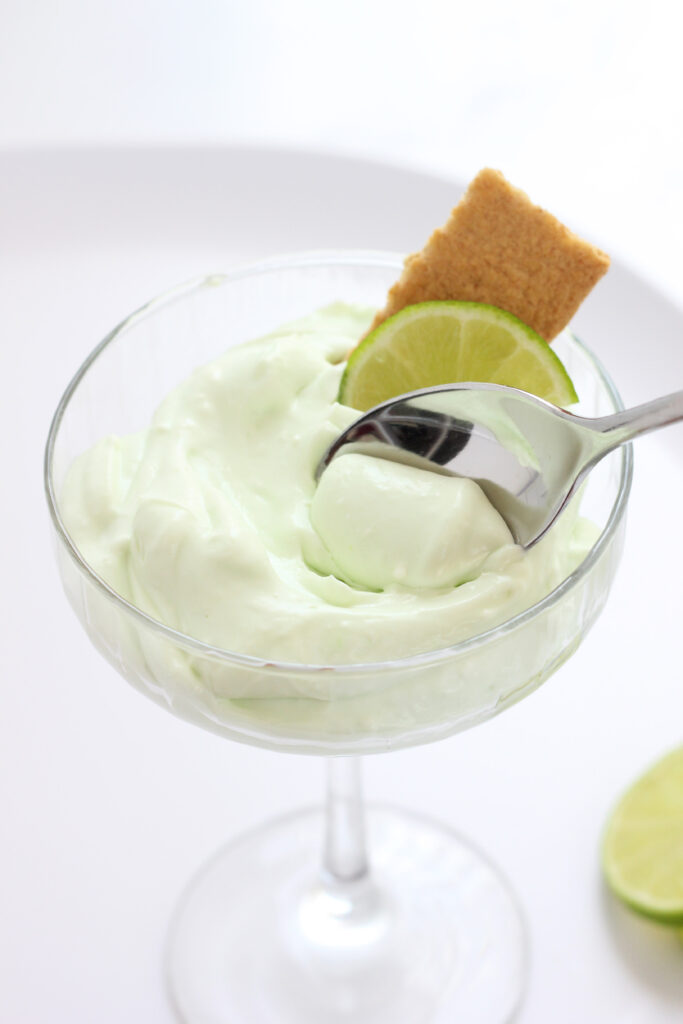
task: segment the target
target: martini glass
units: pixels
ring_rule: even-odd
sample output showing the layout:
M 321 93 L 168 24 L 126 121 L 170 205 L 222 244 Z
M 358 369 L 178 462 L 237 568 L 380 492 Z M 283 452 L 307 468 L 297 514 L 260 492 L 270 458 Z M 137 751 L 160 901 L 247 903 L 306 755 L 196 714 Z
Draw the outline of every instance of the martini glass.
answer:
M 166 953 L 168 983 L 175 1011 L 187 1024 L 343 1024 L 393 1024 L 455 1021 L 502 1022 L 515 1013 L 525 986 L 526 943 L 523 920 L 508 884 L 492 862 L 462 837 L 418 814 L 362 803 L 358 756 L 434 741 L 484 721 L 533 691 L 572 654 L 602 610 L 620 558 L 631 475 L 630 447 L 611 454 L 590 476 L 582 497 L 582 512 L 597 526 L 595 542 L 578 568 L 542 601 L 508 621 L 449 648 L 380 663 L 345 665 L 283 664 L 220 649 L 173 630 L 130 604 L 91 568 L 69 534 L 59 506 L 63 480 L 72 459 L 106 435 L 143 430 L 161 399 L 196 367 L 226 350 L 337 299 L 378 306 L 401 269 L 401 257 L 392 254 L 323 252 L 282 257 L 192 282 L 148 304 L 113 330 L 88 357 L 67 388 L 54 417 L 47 444 L 45 474 L 60 574 L 68 598 L 95 647 L 130 683 L 174 714 L 231 739 L 283 751 L 321 755 L 327 760 L 327 800 L 324 808 L 289 815 L 233 840 L 189 884 L 171 924 Z M 616 391 L 594 356 L 566 333 L 554 344 L 581 395 L 580 413 L 597 417 L 622 408 Z

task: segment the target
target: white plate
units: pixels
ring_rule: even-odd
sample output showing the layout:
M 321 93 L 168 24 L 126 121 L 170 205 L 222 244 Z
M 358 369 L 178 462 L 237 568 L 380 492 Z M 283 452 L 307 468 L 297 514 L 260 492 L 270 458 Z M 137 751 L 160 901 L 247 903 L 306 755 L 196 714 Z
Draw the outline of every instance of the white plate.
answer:
M 0 854 L 1 1018 L 15 1022 L 170 1022 L 159 965 L 164 931 L 174 900 L 193 869 L 221 842 L 246 826 L 319 796 L 316 766 L 310 760 L 235 746 L 177 721 L 131 691 L 87 644 L 61 594 L 52 561 L 39 475 L 42 446 L 51 412 L 68 378 L 89 350 L 117 320 L 152 295 L 185 278 L 287 250 L 346 247 L 408 250 L 418 247 L 459 198 L 459 185 L 392 168 L 333 157 L 263 150 L 219 149 L 5 154 L 0 170 L 0 292 L 3 296 L 3 468 L 4 669 L 0 743 L 7 782 L 0 807 L 4 838 Z M 679 657 L 683 481 L 682 427 L 675 427 L 638 443 L 630 528 L 623 565 L 608 608 L 581 650 L 539 693 L 486 726 L 446 742 L 368 761 L 368 794 L 419 808 L 453 824 L 487 849 L 510 875 L 528 912 L 533 950 L 531 987 L 520 1020 L 526 1023 L 629 1020 L 630 1024 L 668 1024 L 679 1019 L 683 996 L 682 953 L 673 938 L 630 917 L 601 892 L 597 847 L 604 816 L 617 792 L 652 759 L 680 740 L 681 684 Z M 576 318 L 576 330 L 607 364 L 628 402 L 636 402 L 683 385 L 683 313 L 624 266 L 615 265 Z

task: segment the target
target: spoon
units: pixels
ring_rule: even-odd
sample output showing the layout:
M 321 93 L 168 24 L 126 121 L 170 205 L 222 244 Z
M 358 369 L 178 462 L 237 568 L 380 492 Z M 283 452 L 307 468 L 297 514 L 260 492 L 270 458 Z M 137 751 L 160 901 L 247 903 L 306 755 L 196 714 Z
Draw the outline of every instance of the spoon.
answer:
M 353 422 L 328 449 L 317 467 L 316 480 L 339 453 L 355 451 L 443 473 L 470 478 L 477 482 L 507 524 L 516 543 L 528 549 L 543 536 L 568 503 L 593 467 L 608 453 L 639 435 L 683 419 L 683 391 L 598 419 L 575 415 L 518 389 L 483 383 L 458 383 L 414 391 L 378 405 Z

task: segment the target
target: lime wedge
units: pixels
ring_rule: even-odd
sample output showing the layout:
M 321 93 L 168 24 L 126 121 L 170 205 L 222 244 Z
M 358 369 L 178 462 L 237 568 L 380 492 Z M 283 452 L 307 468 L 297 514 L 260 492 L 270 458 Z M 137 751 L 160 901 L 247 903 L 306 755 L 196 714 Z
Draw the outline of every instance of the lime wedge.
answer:
M 577 401 L 576 391 L 560 359 L 543 338 L 516 317 L 493 306 L 473 302 L 435 301 L 408 306 L 382 323 L 363 340 L 350 355 L 340 386 L 339 402 L 362 412 L 403 393 L 425 387 L 467 381 L 489 382 L 519 388 L 563 407 Z
M 618 897 L 637 912 L 653 920 L 672 925 L 683 925 L 683 746 L 668 755 L 638 780 L 621 799 L 609 819 L 603 843 L 603 867 L 607 882 Z

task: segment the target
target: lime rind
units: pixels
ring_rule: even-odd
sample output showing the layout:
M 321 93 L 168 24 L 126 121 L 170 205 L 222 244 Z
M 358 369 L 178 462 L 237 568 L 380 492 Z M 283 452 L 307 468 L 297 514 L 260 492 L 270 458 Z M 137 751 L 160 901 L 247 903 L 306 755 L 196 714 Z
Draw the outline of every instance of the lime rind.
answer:
M 683 746 L 673 751 L 648 770 L 623 794 L 609 817 L 602 843 L 602 866 L 607 883 L 616 896 L 632 910 L 651 921 L 678 928 L 683 925 Z
M 541 336 L 512 314 L 492 306 L 475 302 L 431 301 L 406 307 L 385 321 L 363 339 L 350 356 L 340 383 L 339 402 L 362 411 L 405 392 L 424 387 L 470 380 L 504 384 L 526 390 L 558 405 L 569 405 L 579 400 L 569 376 L 558 356 Z M 430 338 L 422 347 L 418 344 L 420 325 L 423 321 Z

